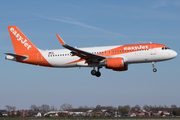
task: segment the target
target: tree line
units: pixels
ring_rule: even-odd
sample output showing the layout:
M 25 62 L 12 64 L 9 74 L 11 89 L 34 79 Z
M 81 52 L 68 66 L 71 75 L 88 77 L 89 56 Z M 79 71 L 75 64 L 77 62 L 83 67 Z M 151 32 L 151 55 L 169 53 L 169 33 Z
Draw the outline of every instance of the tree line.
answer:
M 172 105 L 169 107 L 165 105 L 164 106 L 158 105 L 160 106 L 153 105 L 155 106 L 149 105 L 145 105 L 142 107 L 139 105 L 132 106 L 132 107 L 129 105 L 115 107 L 111 106 L 105 106 L 97 105 L 96 107 L 80 106 L 77 108 L 73 108 L 71 104 L 68 104 L 64 103 L 64 104 L 59 107 L 59 108 L 52 106 L 51 106 L 44 104 L 40 106 L 32 105 L 31 105 L 29 110 L 26 111 L 32 110 L 30 111 L 38 111 L 42 112 L 55 111 L 60 110 L 72 112 L 85 112 L 89 110 L 99 111 L 104 110 L 115 112 L 116 111 L 120 113 L 121 114 L 128 114 L 130 110 L 131 111 L 136 112 L 136 113 L 141 111 L 144 110 L 150 112 L 165 111 L 169 111 L 172 115 L 176 116 L 180 116 L 180 107 L 175 106 L 177 105 Z M 15 111 L 17 107 L 13 106 L 6 105 L 6 110 L 10 112 L 11 111 Z

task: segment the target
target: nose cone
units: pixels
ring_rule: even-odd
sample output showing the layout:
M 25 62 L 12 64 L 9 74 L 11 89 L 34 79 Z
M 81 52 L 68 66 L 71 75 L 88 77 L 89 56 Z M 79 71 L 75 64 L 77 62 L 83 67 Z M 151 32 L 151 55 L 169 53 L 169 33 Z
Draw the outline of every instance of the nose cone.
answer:
M 178 55 L 176 51 L 172 51 L 171 56 L 174 58 Z

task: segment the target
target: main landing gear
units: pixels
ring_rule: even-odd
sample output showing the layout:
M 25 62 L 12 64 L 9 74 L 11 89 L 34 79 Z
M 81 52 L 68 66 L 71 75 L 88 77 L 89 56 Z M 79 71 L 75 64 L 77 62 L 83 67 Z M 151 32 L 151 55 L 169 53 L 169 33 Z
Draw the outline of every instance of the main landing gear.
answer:
M 101 73 L 99 71 L 100 67 L 99 66 L 97 71 L 95 70 L 95 66 L 91 72 L 91 73 L 93 76 L 100 77 L 101 75 Z
M 157 69 L 155 67 L 155 62 L 152 62 L 153 70 L 153 72 L 157 72 Z

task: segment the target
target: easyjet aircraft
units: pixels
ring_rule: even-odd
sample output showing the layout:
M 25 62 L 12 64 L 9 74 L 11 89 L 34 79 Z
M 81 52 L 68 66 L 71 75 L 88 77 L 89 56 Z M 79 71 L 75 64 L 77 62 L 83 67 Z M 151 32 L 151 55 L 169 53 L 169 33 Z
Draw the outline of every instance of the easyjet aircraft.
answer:
M 92 67 L 93 69 L 91 72 L 91 74 L 98 77 L 101 76 L 99 69 L 103 67 L 114 70 L 115 71 L 124 71 L 128 70 L 128 66 L 129 64 L 138 63 L 146 63 L 151 62 L 153 66 L 153 71 L 156 72 L 157 70 L 155 67 L 155 62 L 163 61 L 172 59 L 176 57 L 177 53 L 169 48 L 169 47 L 165 45 L 152 43 L 142 44 L 121 45 L 113 46 L 96 47 L 80 48 L 75 48 L 68 45 L 56 34 L 58 39 L 62 46 L 67 49 L 49 50 L 43 50 L 36 48 L 28 38 L 15 26 L 8 26 L 9 33 L 11 38 L 15 53 L 16 54 L 8 53 L 4 53 L 7 54 L 6 59 L 24 63 L 42 66 L 51 67 L 67 68 L 68 67 Z M 97 70 L 94 69 L 97 68 Z

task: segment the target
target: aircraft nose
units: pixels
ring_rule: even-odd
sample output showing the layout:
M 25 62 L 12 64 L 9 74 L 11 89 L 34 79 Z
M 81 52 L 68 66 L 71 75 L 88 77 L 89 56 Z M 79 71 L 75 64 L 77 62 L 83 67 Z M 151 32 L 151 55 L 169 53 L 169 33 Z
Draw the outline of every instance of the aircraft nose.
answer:
M 172 51 L 171 56 L 172 54 L 173 59 L 174 58 L 178 55 L 176 51 Z

